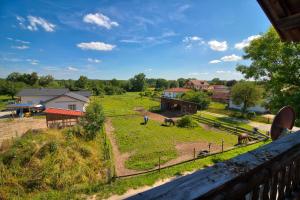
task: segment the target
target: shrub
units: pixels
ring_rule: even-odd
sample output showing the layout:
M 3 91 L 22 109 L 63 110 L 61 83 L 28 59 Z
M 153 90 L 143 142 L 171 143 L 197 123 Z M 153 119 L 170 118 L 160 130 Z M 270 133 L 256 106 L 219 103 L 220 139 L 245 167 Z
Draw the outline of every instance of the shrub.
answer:
M 177 126 L 179 127 L 188 128 L 192 128 L 197 126 L 197 123 L 193 120 L 191 116 L 185 116 L 183 117 L 179 120 L 177 122 Z
M 46 155 L 55 153 L 57 151 L 58 147 L 58 146 L 57 142 L 53 141 L 51 141 L 45 144 L 45 145 L 41 147 L 38 153 L 38 157 L 41 159 L 45 157 Z
M 198 110 L 202 110 L 207 109 L 210 103 L 210 99 L 209 99 L 207 94 L 203 92 L 199 91 L 189 91 L 182 95 L 182 97 L 181 97 L 183 100 L 193 102 L 198 104 Z
M 256 117 L 256 113 L 252 111 L 251 111 L 247 113 L 247 118 L 250 119 L 255 118 Z
M 98 100 L 94 100 L 90 102 L 86 109 L 86 112 L 84 116 L 81 121 L 81 124 L 84 130 L 84 136 L 86 140 L 93 140 L 100 131 L 102 129 L 105 118 L 103 108 L 99 101 Z

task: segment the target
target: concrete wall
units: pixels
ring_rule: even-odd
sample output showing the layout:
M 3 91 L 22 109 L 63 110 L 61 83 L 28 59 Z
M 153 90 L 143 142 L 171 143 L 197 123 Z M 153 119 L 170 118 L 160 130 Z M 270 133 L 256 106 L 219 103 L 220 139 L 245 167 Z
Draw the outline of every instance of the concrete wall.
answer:
M 56 96 L 25 96 L 21 97 L 21 103 L 26 103 L 39 104 L 50 99 L 54 98 Z
M 257 106 L 250 107 L 246 110 L 255 112 L 260 113 L 264 113 L 268 112 L 268 110 L 262 106 L 260 105 L 255 105 Z M 232 100 L 230 99 L 229 103 L 229 107 L 230 109 L 234 109 L 241 110 L 243 105 L 244 104 L 238 105 L 234 104 Z
M 61 96 L 61 97 L 54 99 L 53 100 L 48 102 L 45 104 L 46 108 L 50 108 L 50 107 L 54 108 L 69 109 L 68 106 L 68 105 L 72 105 L 72 104 L 76 105 L 76 110 L 83 111 L 85 111 L 85 107 L 87 106 L 87 103 L 81 101 L 65 96 Z

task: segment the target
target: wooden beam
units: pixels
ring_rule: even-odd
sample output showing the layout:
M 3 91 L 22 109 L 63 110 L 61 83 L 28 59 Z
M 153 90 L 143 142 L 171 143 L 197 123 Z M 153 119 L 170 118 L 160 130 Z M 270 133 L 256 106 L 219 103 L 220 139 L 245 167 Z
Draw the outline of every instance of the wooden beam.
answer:
M 277 26 L 278 24 L 279 29 L 284 30 L 288 30 L 298 28 L 300 28 L 300 13 L 293 15 L 280 19 L 277 22 Z

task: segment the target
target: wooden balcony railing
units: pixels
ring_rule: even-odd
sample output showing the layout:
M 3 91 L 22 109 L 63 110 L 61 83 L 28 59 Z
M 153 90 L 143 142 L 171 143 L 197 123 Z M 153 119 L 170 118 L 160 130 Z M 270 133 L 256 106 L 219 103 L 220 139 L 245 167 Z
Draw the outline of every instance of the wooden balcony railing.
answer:
M 182 177 L 158 187 L 152 189 L 129 198 L 133 200 L 158 199 L 169 199 L 173 200 L 182 199 L 213 199 L 220 200 L 224 199 L 228 200 L 237 199 L 269 200 L 284 199 L 300 199 L 299 191 L 300 193 L 300 130 L 270 143 L 260 148 L 238 156 L 225 162 L 215 164 L 215 165 L 186 176 Z

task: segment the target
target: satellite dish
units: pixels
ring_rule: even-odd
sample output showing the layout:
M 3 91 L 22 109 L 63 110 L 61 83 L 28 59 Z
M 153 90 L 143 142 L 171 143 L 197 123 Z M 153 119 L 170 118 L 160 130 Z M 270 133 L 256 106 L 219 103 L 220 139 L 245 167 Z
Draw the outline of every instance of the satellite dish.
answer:
M 281 108 L 279 112 L 276 115 L 273 121 L 271 128 L 271 136 L 272 140 L 275 140 L 279 138 L 282 134 L 287 129 L 291 130 L 293 128 L 295 121 L 296 116 L 293 108 L 289 106 L 284 106 L 286 107 Z

